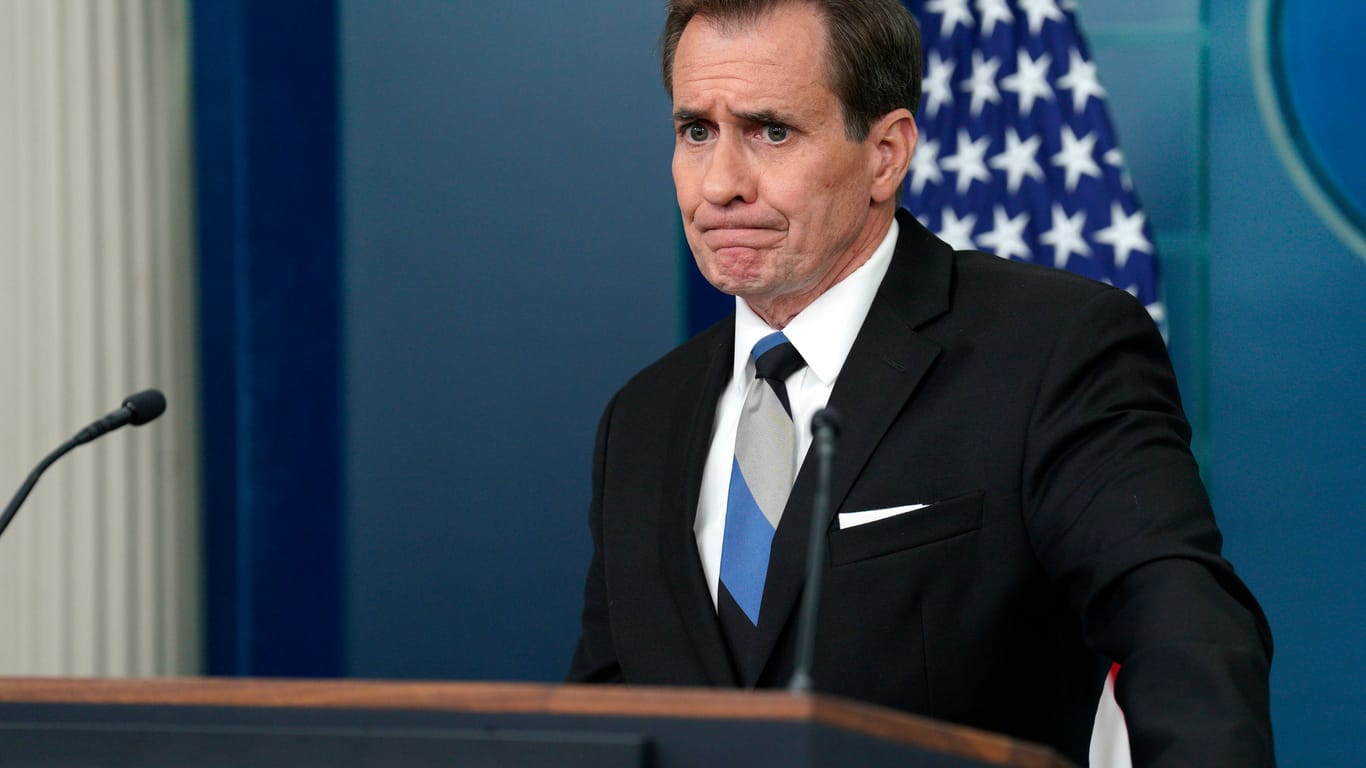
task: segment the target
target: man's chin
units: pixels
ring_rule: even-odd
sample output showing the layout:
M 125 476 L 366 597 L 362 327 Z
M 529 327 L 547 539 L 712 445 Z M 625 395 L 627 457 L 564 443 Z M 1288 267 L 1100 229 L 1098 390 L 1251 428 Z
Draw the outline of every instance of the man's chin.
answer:
M 767 286 L 767 280 L 761 275 L 755 273 L 721 269 L 702 270 L 703 276 L 714 288 L 723 293 L 734 296 L 748 296 L 762 293 Z
M 774 255 L 768 250 L 747 246 L 728 246 L 717 248 L 706 248 L 697 262 L 704 276 L 719 290 L 734 294 L 759 288 L 771 280 L 770 268 Z
M 722 245 L 707 244 L 704 250 L 704 258 L 719 271 L 723 270 L 738 274 L 756 274 L 768 260 L 773 257 L 773 249 L 752 244 L 740 244 L 730 243 Z

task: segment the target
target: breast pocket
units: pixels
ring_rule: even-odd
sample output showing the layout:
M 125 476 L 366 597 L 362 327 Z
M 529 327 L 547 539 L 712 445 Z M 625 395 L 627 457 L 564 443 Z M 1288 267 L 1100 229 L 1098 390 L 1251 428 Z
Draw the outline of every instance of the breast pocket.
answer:
M 979 530 L 982 523 L 983 492 L 978 491 L 944 500 L 889 518 L 849 528 L 830 530 L 828 541 L 832 566 L 837 566 L 927 545 Z

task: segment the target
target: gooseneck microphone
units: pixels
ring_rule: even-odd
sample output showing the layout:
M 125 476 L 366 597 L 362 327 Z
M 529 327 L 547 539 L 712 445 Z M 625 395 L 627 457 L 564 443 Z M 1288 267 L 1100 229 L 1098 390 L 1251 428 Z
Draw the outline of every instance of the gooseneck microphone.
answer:
M 807 570 L 798 633 L 797 657 L 794 672 L 789 684 L 789 690 L 795 693 L 809 692 L 814 687 L 811 673 L 814 651 L 814 643 L 826 545 L 826 533 L 831 517 L 831 481 L 833 459 L 840 420 L 837 412 L 827 407 L 816 412 L 812 419 L 813 448 L 817 459 L 817 483 L 813 501 L 809 542 L 806 561 Z
M 163 394 L 155 389 L 148 389 L 132 395 L 125 399 L 122 406 L 86 427 L 45 457 L 27 478 L 0 517 L 0 534 L 1 536 L 45 470 L 71 450 L 127 424 L 139 426 L 157 418 L 166 410 L 166 400 Z

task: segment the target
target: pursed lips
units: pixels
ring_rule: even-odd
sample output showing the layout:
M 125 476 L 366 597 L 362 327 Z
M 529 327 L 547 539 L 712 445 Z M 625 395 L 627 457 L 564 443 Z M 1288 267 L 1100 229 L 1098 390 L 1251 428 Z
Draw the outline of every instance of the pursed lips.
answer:
M 732 226 L 706 227 L 701 228 L 702 239 L 709 248 L 716 250 L 731 248 L 748 248 L 757 249 L 773 246 L 782 236 L 782 231 L 775 228 L 759 226 Z

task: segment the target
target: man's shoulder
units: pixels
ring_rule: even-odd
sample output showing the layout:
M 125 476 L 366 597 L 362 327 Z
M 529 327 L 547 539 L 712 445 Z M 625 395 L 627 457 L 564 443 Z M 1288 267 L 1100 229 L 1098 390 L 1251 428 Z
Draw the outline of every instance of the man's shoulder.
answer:
M 902 208 L 898 213 L 900 233 L 892 266 L 884 282 L 885 294 L 899 298 L 903 307 L 909 301 L 934 305 L 947 298 L 946 309 L 976 309 L 983 304 L 1027 307 L 1031 305 L 1077 306 L 1109 292 L 1128 293 L 1101 282 L 1061 269 L 1003 258 L 978 250 L 957 250 L 936 236 Z
M 1116 312 L 1147 315 L 1146 309 L 1132 294 L 1115 286 L 1064 270 L 1035 264 L 1014 261 L 978 251 L 961 251 L 954 254 L 955 268 L 953 303 L 954 308 L 991 317 L 1004 313 L 1019 318 L 1023 315 L 1032 316 L 1036 322 L 1050 324 L 1061 322 L 1088 306 L 1102 305 Z
M 959 287 L 971 290 L 1003 291 L 1027 300 L 1036 292 L 1061 298 L 1069 296 L 1085 301 L 1100 293 L 1116 289 L 1106 284 L 1065 270 L 1003 258 L 981 251 L 959 251 L 954 254 Z

